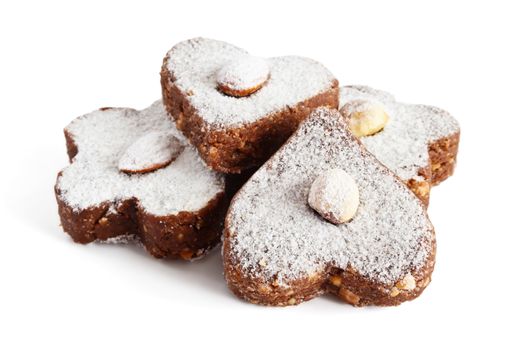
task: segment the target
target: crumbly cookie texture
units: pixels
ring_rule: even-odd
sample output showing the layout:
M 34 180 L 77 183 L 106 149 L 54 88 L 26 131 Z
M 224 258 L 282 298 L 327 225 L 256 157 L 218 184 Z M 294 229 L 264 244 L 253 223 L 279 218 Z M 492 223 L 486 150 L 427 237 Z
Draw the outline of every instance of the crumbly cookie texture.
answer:
M 404 181 L 424 202 L 428 204 L 431 185 L 436 185 L 452 174 L 455 166 L 459 140 L 460 130 L 458 122 L 446 111 L 432 106 L 409 104 L 398 102 L 389 93 L 364 86 L 346 86 L 340 88 L 339 104 L 343 114 L 348 113 L 356 103 L 363 108 L 363 101 L 367 101 L 371 105 L 380 105 L 388 116 L 388 120 L 381 131 L 369 136 L 360 137 L 360 141 L 365 145 L 367 149 Z
M 246 51 L 224 42 L 202 38 L 197 38 L 181 42 L 173 47 L 166 55 L 161 73 L 161 79 L 164 102 L 169 112 L 175 119 L 178 127 L 198 149 L 205 162 L 217 171 L 235 173 L 263 163 L 289 136 L 296 128 L 299 122 L 315 108 L 321 106 L 337 107 L 338 83 L 334 76 L 321 64 L 311 59 L 295 56 L 288 56 L 264 59 L 255 65 Z M 245 97 L 230 96 L 232 91 L 250 91 Z M 233 88 L 220 89 L 226 85 L 217 83 L 231 81 Z M 259 89 L 245 89 L 249 84 Z M 265 77 L 265 65 L 260 62 L 267 64 L 268 73 Z
M 96 240 L 102 240 L 123 236 L 138 236 L 149 251 L 159 257 L 192 258 L 202 254 L 220 239 L 221 219 L 227 205 L 225 195 L 225 181 L 223 176 L 206 167 L 195 150 L 175 127 L 161 102 L 157 101 L 148 108 L 141 111 L 125 108 L 109 108 L 98 110 L 75 119 L 65 129 L 66 137 L 71 164 L 60 172 L 56 184 L 56 191 L 63 228 L 77 242 L 86 243 Z M 133 169 L 138 174 L 127 174 L 121 167 Z
M 346 122 L 337 110 L 321 108 L 311 114 L 282 148 L 260 169 L 256 172 L 238 193 L 231 204 L 226 220 L 223 250 L 226 279 L 233 293 L 254 303 L 272 305 L 294 305 L 328 291 L 355 305 L 395 305 L 418 296 L 429 282 L 434 263 L 435 241 L 433 227 L 428 218 L 424 206 L 402 181 L 376 159 L 345 126 Z M 319 174 L 334 168 L 343 169 L 356 181 L 359 191 L 360 203 L 354 218 L 346 224 L 335 225 L 323 219 L 308 204 L 308 196 L 311 185 Z M 402 290 L 395 285 L 408 274 L 414 277 L 416 287 Z M 392 296 L 393 287 L 397 294 Z

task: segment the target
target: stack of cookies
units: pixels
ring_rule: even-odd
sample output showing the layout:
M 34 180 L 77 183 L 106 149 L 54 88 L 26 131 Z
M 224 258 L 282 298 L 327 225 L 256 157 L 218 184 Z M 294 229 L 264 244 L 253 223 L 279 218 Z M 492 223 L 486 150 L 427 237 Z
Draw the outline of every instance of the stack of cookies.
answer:
M 321 64 L 311 59 L 294 56 L 270 58 L 253 57 L 243 50 L 227 43 L 198 37 L 177 44 L 165 56 L 161 70 L 162 100 L 141 111 L 128 108 L 103 108 L 77 118 L 64 128 L 70 164 L 59 173 L 55 189 L 62 226 L 75 242 L 137 242 L 155 257 L 192 260 L 203 256 L 222 241 L 225 280 L 233 293 L 249 302 L 266 305 L 295 305 L 329 291 L 352 305 L 396 305 L 419 296 L 430 281 L 435 261 L 435 232 L 426 212 L 431 188 L 451 175 L 455 165 L 460 133 L 458 123 L 447 112 L 435 107 L 397 102 L 391 94 L 364 86 L 339 86 L 337 79 Z

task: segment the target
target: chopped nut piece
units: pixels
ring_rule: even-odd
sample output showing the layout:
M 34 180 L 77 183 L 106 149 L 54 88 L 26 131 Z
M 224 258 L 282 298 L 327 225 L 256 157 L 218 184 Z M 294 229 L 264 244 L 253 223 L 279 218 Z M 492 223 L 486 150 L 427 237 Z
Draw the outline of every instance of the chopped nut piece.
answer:
M 191 260 L 192 256 L 193 258 L 193 253 L 189 250 L 185 250 L 181 251 L 180 255 L 182 259 L 187 260 Z
M 430 191 L 430 185 L 428 182 L 424 181 L 420 182 L 412 189 L 418 194 L 419 197 L 427 197 Z
M 109 224 L 109 221 L 107 217 L 103 217 L 99 219 L 98 222 L 100 225 L 105 226 Z
M 392 297 L 395 297 L 400 294 L 400 292 L 398 288 L 397 287 L 393 287 L 390 293 L 391 298 Z
M 347 302 L 353 305 L 358 305 L 359 301 L 360 301 L 360 297 L 352 292 L 345 288 L 341 288 L 339 291 L 339 295 Z
M 342 286 L 341 285 L 342 279 L 340 276 L 331 276 L 330 279 L 330 283 L 335 286 L 338 287 Z
M 265 284 L 261 284 L 260 286 L 259 284 L 258 290 L 262 293 L 268 294 L 269 293 L 272 291 L 272 288 L 269 286 Z
M 396 283 L 396 287 L 403 290 L 412 290 L 416 288 L 416 282 L 414 277 L 409 273 L 403 277 L 403 279 Z

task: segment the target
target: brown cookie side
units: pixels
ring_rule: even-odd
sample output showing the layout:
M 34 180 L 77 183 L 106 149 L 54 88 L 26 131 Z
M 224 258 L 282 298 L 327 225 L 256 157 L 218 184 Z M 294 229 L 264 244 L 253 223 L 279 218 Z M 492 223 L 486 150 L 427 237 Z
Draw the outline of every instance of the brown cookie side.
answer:
M 181 212 L 176 215 L 158 216 L 149 214 L 139 207 L 138 209 L 137 220 L 138 227 L 137 234 L 143 244 L 150 254 L 158 258 L 171 258 L 189 260 L 197 258 L 202 256 L 220 242 L 223 224 L 223 219 L 228 206 L 227 197 L 223 192 L 207 203 L 207 205 L 198 211 L 190 212 Z
M 380 284 L 362 276 L 352 269 L 343 270 L 339 269 L 329 269 L 299 280 L 288 281 L 286 286 L 250 276 L 247 272 L 242 269 L 231 253 L 230 242 L 228 238 L 232 235 L 225 224 L 223 254 L 224 274 L 228 287 L 236 296 L 254 304 L 270 306 L 286 306 L 295 305 L 309 300 L 326 293 L 333 294 L 345 302 L 355 306 L 375 305 L 380 306 L 395 306 L 418 297 L 430 282 L 435 263 L 436 245 L 434 232 L 431 244 L 431 253 L 423 267 L 411 272 L 416 284 L 414 289 L 406 290 L 396 287 L 396 283 L 389 285 Z
M 131 200 L 121 202 L 115 209 L 110 212 L 111 203 L 106 202 L 94 207 L 79 211 L 71 207 L 61 198 L 60 191 L 55 185 L 55 194 L 58 205 L 58 211 L 63 230 L 70 235 L 75 242 L 85 244 L 97 240 L 103 241 L 112 238 L 125 236 L 134 237 L 136 233 L 136 216 L 133 201 Z M 58 178 L 61 176 L 59 172 Z
M 223 242 L 223 258 L 224 276 L 229 288 L 236 296 L 253 304 L 271 306 L 284 306 L 295 305 L 311 299 L 324 293 L 324 288 L 325 282 L 328 275 L 327 271 L 299 280 L 291 281 L 284 287 L 274 282 L 253 277 L 243 270 L 240 265 L 233 256 L 229 238 L 231 235 L 226 222 L 225 226 Z
M 396 306 L 406 301 L 412 300 L 418 297 L 428 285 L 431 280 L 431 276 L 435 265 L 436 245 L 434 233 L 431 245 L 431 252 L 424 266 L 418 270 L 410 271 L 415 280 L 415 288 L 411 289 L 404 289 L 398 286 L 399 281 L 391 285 L 386 285 L 375 283 L 357 273 L 351 269 L 344 271 L 334 271 L 328 280 L 326 286 L 327 291 L 337 296 L 344 301 L 354 306 L 365 306 L 369 305 L 384 306 Z
M 316 108 L 322 106 L 337 108 L 338 104 L 338 83 L 336 79 L 328 90 L 299 103 L 293 107 L 289 107 L 260 119 L 258 121 L 235 128 L 223 129 L 215 129 L 208 125 L 191 105 L 185 95 L 176 87 L 175 79 L 166 67 L 166 57 L 161 72 L 161 80 L 163 100 L 167 110 L 174 119 L 178 127 L 183 133 L 198 150 L 204 161 L 214 170 L 226 173 L 239 173 L 245 169 L 260 165 L 270 157 L 288 138 L 305 118 Z
M 422 177 L 422 180 L 410 179 L 404 182 L 410 190 L 421 200 L 427 208 L 429 204 L 431 185 L 431 167 L 429 164 L 427 167 L 419 169 L 418 175 Z
M 228 200 L 225 193 L 220 193 L 200 210 L 192 212 L 181 212 L 175 215 L 155 216 L 144 211 L 136 199 L 129 199 L 124 201 L 112 203 L 108 202 L 83 210 L 76 210 L 68 205 L 60 196 L 60 190 L 55 185 L 55 192 L 58 205 L 58 211 L 63 229 L 75 242 L 85 244 L 98 240 L 103 241 L 113 238 L 127 236 L 134 238 L 138 237 L 150 254 L 158 258 L 169 258 L 189 260 L 199 257 L 219 243 L 222 229 L 222 221 L 228 206 Z
M 437 140 L 429 145 L 429 152 L 432 175 L 432 186 L 436 186 L 453 174 L 456 163 L 460 137 L 460 131 L 447 137 Z
M 455 168 L 459 143 L 460 131 L 449 136 L 436 140 L 428 145 L 429 159 L 429 166 L 422 168 L 417 173 L 424 179 L 420 181 L 412 178 L 405 183 L 428 208 L 431 187 L 438 185 L 452 175 Z

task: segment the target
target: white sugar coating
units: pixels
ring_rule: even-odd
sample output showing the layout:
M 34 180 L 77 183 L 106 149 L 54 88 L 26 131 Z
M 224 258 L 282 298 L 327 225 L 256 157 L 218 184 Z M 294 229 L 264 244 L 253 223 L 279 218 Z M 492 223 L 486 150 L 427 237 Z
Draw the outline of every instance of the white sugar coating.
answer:
M 267 60 L 257 57 L 249 55 L 233 60 L 227 63 L 218 70 L 217 75 L 217 83 L 236 91 L 248 90 L 264 83 L 269 78 L 270 69 Z
M 336 223 L 346 222 L 352 218 L 357 210 L 359 202 L 359 191 L 356 182 L 350 175 L 340 168 L 333 168 L 321 174 L 315 179 L 310 188 L 308 198 L 309 205 L 315 210 L 330 221 Z
M 289 140 L 262 168 L 258 170 L 239 192 L 231 205 L 227 220 L 228 225 L 230 254 L 248 276 L 269 281 L 275 279 L 284 286 L 294 280 L 324 271 L 328 267 L 346 268 L 351 267 L 364 276 L 379 283 L 392 284 L 410 271 L 422 268 L 430 254 L 433 237 L 433 229 L 421 203 L 407 187 L 360 145 L 358 141 L 344 129 L 344 121 L 338 111 L 321 108 L 312 113 Z M 341 168 L 354 178 L 359 188 L 360 204 L 355 216 L 349 223 L 334 225 L 324 220 L 308 206 L 307 199 L 311 184 L 318 175 L 332 168 Z
M 141 244 L 140 238 L 136 235 L 119 235 L 121 236 L 111 237 L 106 239 L 102 239 L 96 240 L 97 243 L 104 244 L 121 244 L 125 245 L 130 243 Z
M 268 115 L 294 106 L 298 103 L 330 89 L 335 78 L 326 68 L 316 61 L 306 58 L 294 56 L 288 56 L 266 59 L 270 72 L 270 78 L 263 88 L 247 97 L 239 98 L 228 96 L 217 90 L 216 74 L 226 63 L 243 58 L 250 55 L 246 51 L 224 42 L 201 38 L 197 38 L 181 42 L 175 46 L 167 53 L 167 68 L 175 78 L 175 85 L 186 95 L 192 106 L 207 123 L 209 127 L 216 129 L 237 126 L 255 121 Z
M 182 150 L 182 146 L 174 134 L 161 131 L 156 131 L 147 133 L 140 137 L 126 149 L 119 161 L 118 166 L 121 171 L 134 172 L 138 172 L 153 168 L 157 168 L 167 164 L 173 160 Z
M 393 171 L 404 181 L 414 179 L 419 181 L 424 179 L 417 174 L 420 169 L 429 165 L 428 144 L 459 132 L 459 124 L 449 113 L 436 107 L 401 103 L 396 101 L 393 96 L 387 93 L 364 86 L 348 86 L 340 88 L 339 103 L 341 108 L 347 103 L 357 99 L 378 102 L 384 106 L 389 119 L 383 130 L 376 134 L 360 138 L 369 151 L 373 154 L 385 165 Z
M 78 148 L 78 153 L 71 164 L 63 170 L 57 184 L 63 200 L 76 210 L 83 210 L 107 201 L 112 202 L 135 197 L 146 212 L 159 216 L 176 214 L 181 211 L 196 211 L 203 207 L 218 194 L 224 191 L 224 178 L 205 166 L 195 150 L 174 126 L 161 101 L 157 101 L 148 108 L 141 111 L 122 108 L 116 109 L 98 110 L 77 118 L 66 127 L 66 131 L 72 136 Z M 163 132 L 175 135 L 184 148 L 178 157 L 166 167 L 146 174 L 128 175 L 119 171 L 118 166 L 119 159 L 129 146 L 142 136 L 151 132 Z

